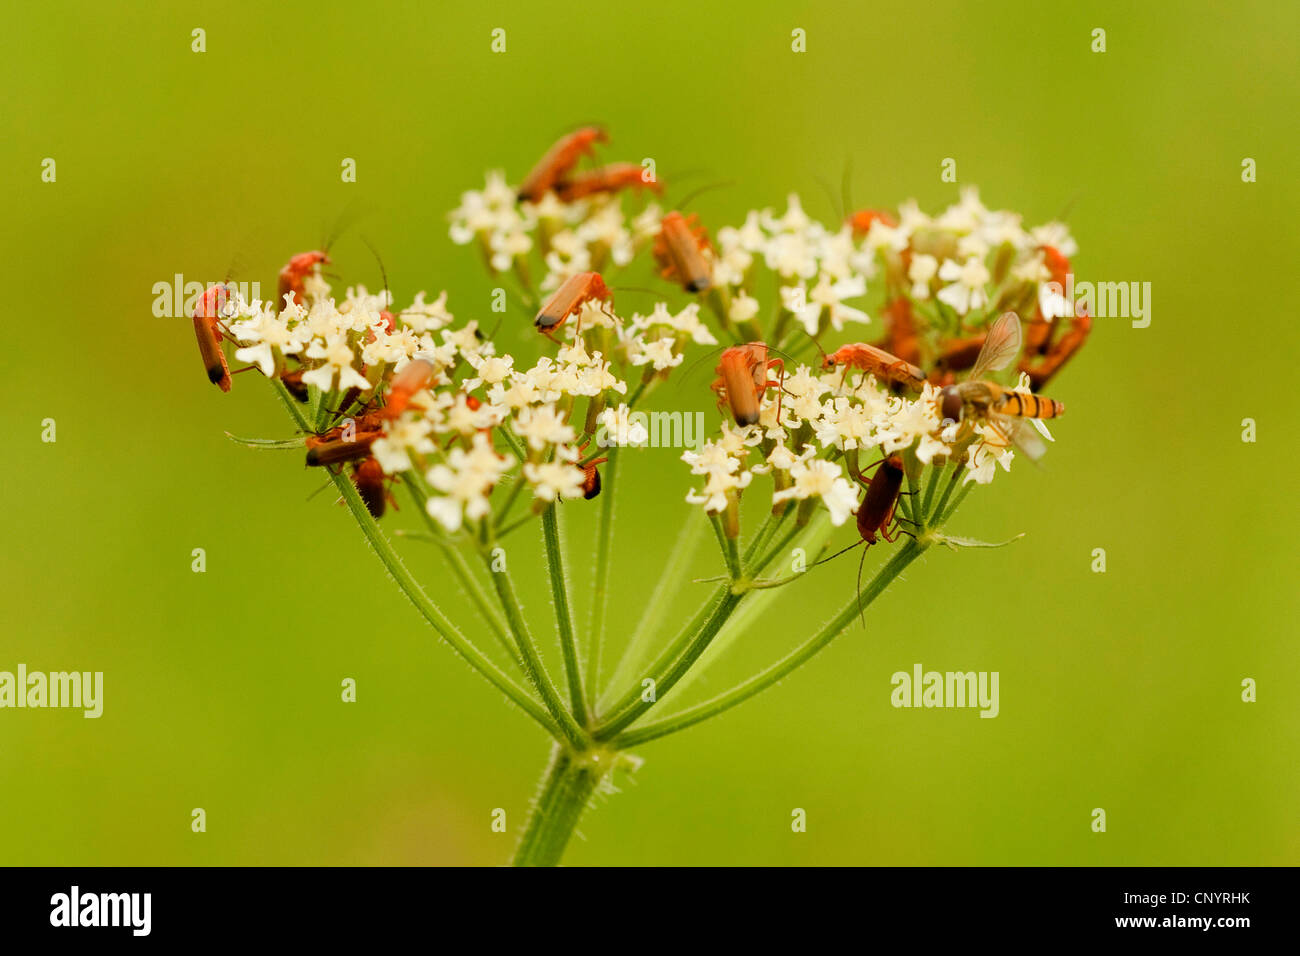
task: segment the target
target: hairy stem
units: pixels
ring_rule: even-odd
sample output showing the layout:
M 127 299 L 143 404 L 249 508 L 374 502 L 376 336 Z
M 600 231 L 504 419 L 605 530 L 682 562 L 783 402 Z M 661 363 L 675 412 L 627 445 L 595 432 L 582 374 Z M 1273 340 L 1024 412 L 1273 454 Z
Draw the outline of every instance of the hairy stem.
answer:
M 542 514 L 543 535 L 557 625 L 557 629 L 570 697 L 571 711 L 577 724 L 585 727 L 588 721 L 577 651 L 577 644 L 564 569 L 559 527 L 558 504 L 552 503 Z
M 428 597 L 403 563 L 390 542 L 368 510 L 352 482 L 344 474 L 331 472 L 331 478 L 374 552 L 398 587 L 425 619 L 454 650 L 494 686 L 557 739 L 562 738 L 561 723 L 549 714 L 522 688 L 517 685 L 484 654 L 468 640 Z M 278 379 L 273 379 L 273 387 L 282 403 L 300 428 L 306 431 L 308 426 L 295 401 Z
M 614 493 L 620 456 L 618 446 L 609 451 L 603 483 L 601 507 L 599 511 L 596 550 L 595 575 L 587 639 L 588 645 L 586 668 L 586 700 L 593 702 L 597 701 L 604 643 L 613 535 Z
M 350 479 L 340 472 L 331 477 L 370 545 L 392 578 L 408 599 L 451 647 L 513 702 L 536 720 L 554 736 L 559 737 L 562 726 L 553 713 L 550 717 L 525 691 L 516 684 L 466 638 L 429 598 L 405 566 L 369 511 Z
M 679 731 L 720 714 L 771 687 L 812 658 L 852 624 L 859 612 L 859 600 L 857 595 L 814 636 L 776 663 L 727 692 L 663 720 L 621 734 L 613 740 L 616 748 L 628 748 Z M 861 597 L 862 607 L 868 605 L 914 560 L 927 548 L 909 539 L 863 590 Z
M 538 654 L 517 600 L 509 572 L 504 565 L 498 570 L 491 567 L 495 559 L 489 551 L 484 556 L 496 590 L 521 657 L 527 676 L 540 696 L 547 710 L 560 728 L 565 739 L 578 748 L 586 744 L 586 733 L 575 721 L 572 715 L 567 711 Z
M 690 641 L 684 652 L 678 656 L 666 670 L 655 674 L 653 699 L 647 700 L 642 696 L 637 697 L 629 706 L 618 711 L 600 725 L 594 736 L 599 740 L 605 740 L 613 737 L 661 700 L 686 673 L 704 652 L 723 625 L 744 598 L 743 594 L 735 594 L 727 587 L 722 597 L 700 629 Z
M 543 776 L 538 794 L 513 861 L 515 866 L 553 866 L 559 863 L 564 851 L 606 770 L 586 754 L 576 753 L 558 744 L 553 747 L 549 765 Z
M 487 624 L 510 660 L 524 673 L 522 661 L 511 639 L 508 628 L 501 614 L 492 603 L 487 592 L 474 574 L 469 564 L 455 543 L 447 538 L 442 529 L 429 515 L 426 508 L 427 496 L 416 482 L 409 479 L 405 481 L 412 498 L 422 515 L 431 540 L 438 546 L 480 615 Z

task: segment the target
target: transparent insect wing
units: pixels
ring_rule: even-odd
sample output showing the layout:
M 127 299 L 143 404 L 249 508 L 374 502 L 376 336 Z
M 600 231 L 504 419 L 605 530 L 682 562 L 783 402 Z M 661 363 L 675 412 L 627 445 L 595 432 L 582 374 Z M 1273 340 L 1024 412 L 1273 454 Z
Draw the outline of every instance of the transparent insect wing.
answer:
M 1026 424 L 1026 420 L 1011 419 L 1004 416 L 997 416 L 997 424 L 1000 430 L 1008 435 L 1013 445 L 1031 461 L 1037 462 L 1046 454 L 1046 446 L 1033 429 Z M 1033 424 L 1037 425 L 1037 420 L 1027 420 Z
M 1013 361 L 1019 354 L 1022 342 L 1020 321 L 1016 312 L 1006 312 L 1001 315 L 989 329 L 983 346 L 970 373 L 969 380 L 973 381 L 983 378 L 988 372 L 1003 369 Z

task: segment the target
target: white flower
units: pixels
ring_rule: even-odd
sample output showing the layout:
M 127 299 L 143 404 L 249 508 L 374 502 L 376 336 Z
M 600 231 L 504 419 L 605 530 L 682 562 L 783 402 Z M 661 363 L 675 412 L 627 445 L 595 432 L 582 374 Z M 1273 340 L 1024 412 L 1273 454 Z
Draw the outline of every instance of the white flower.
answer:
M 385 473 L 390 474 L 407 470 L 411 467 L 411 452 L 421 455 L 431 454 L 437 450 L 437 446 L 429 437 L 435 423 L 428 418 L 406 412 L 398 420 L 385 423 L 385 435 L 371 444 L 371 453 L 379 462 Z
M 529 447 L 535 450 L 543 450 L 549 444 L 571 444 L 576 438 L 576 432 L 552 406 L 541 406 L 520 409 L 513 421 L 513 427 L 516 434 L 527 441 Z
M 759 302 L 742 291 L 733 296 L 730 304 L 729 315 L 732 322 L 737 323 L 744 322 L 754 318 L 759 310 Z
M 1070 234 L 1067 226 L 1059 222 L 1050 222 L 1031 230 L 1031 236 L 1035 244 L 1052 246 L 1066 258 L 1073 258 L 1078 252 L 1077 243 Z
M 496 385 L 505 381 L 513 372 L 513 357 L 508 355 L 499 357 L 495 356 L 470 354 L 466 356 L 466 361 L 477 371 L 477 376 L 462 383 L 462 388 L 466 391 L 472 391 L 483 384 Z
M 583 484 L 585 476 L 583 470 L 572 463 L 561 461 L 553 461 L 544 463 L 526 463 L 523 468 L 524 476 L 534 490 L 535 497 L 545 501 L 579 498 L 583 496 Z
M 976 441 L 967 449 L 967 471 L 963 479 L 963 484 L 973 481 L 979 484 L 989 484 L 995 473 L 995 465 L 1001 465 L 1004 470 L 1009 472 L 1014 453 L 1009 446 L 1007 437 L 995 428 L 976 425 L 975 432 L 984 440 Z
M 703 489 L 699 492 L 689 491 L 685 499 L 688 503 L 703 505 L 705 512 L 718 513 L 726 510 L 730 493 L 736 492 L 748 486 L 752 480 L 752 473 L 748 471 L 732 474 L 720 469 L 707 471 L 708 478 Z
M 917 299 L 928 299 L 931 293 L 930 284 L 937 274 L 939 267 L 938 259 L 931 255 L 918 253 L 913 255 L 908 270 L 908 277 L 912 284 L 911 295 Z
M 939 291 L 937 298 L 952 308 L 960 315 L 964 315 L 973 309 L 982 308 L 988 300 L 985 288 L 991 277 L 989 271 L 981 259 L 972 256 L 963 266 L 952 260 L 945 260 L 938 272 L 940 280 L 952 283 Z
M 315 386 L 324 393 L 332 390 L 337 372 L 339 390 L 344 391 L 350 388 L 370 389 L 370 382 L 353 368 L 354 354 L 345 335 L 336 334 L 328 337 L 325 341 L 315 340 L 307 349 L 306 356 L 311 359 L 323 359 L 325 364 L 304 374 L 301 379 L 305 384 Z
M 866 291 L 865 279 L 857 276 L 836 282 L 831 281 L 829 275 L 824 273 L 809 295 L 810 301 L 808 308 L 797 313 L 809 335 L 817 335 L 820 314 L 824 308 L 829 317 L 831 328 L 840 332 L 847 321 L 862 323 L 870 322 L 868 315 L 860 310 L 844 304 L 842 300 L 864 296 Z
M 426 510 L 449 531 L 458 531 L 465 517 L 475 521 L 490 513 L 488 495 L 500 478 L 514 464 L 514 458 L 496 453 L 486 435 L 475 434 L 470 451 L 457 447 L 450 450 L 447 463 L 433 466 L 426 474 L 426 481 L 442 496 L 429 496 Z
M 818 459 L 810 462 L 796 461 L 789 470 L 794 483 L 791 487 L 774 493 L 772 500 L 774 504 L 793 498 L 801 500 L 819 496 L 830 512 L 832 524 L 836 526 L 842 525 L 856 511 L 858 504 L 855 489 L 844 477 L 840 466 L 826 460 Z

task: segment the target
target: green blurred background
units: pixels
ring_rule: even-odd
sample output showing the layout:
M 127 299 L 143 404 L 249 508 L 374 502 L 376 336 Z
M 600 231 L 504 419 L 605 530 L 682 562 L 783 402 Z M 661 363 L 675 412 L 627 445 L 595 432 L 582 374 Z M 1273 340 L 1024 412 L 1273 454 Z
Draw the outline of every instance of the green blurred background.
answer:
M 550 140 L 577 122 L 605 121 L 615 140 L 606 155 L 737 182 L 694 203 L 715 226 L 798 191 L 818 216 L 834 215 L 817 179 L 836 181 L 851 156 L 858 204 L 889 206 L 912 196 L 933 211 L 957 197 L 938 177 L 945 156 L 991 205 L 1023 211 L 1029 224 L 1053 218 L 1072 197 L 1080 278 L 1153 283 L 1152 326 L 1099 320 L 1088 348 L 1051 389 L 1069 408 L 1043 471 L 1023 465 L 967 499 L 954 530 L 990 540 L 1028 533 L 1006 550 L 929 554 L 825 655 L 766 695 L 716 721 L 641 748 L 646 766 L 583 821 L 569 864 L 1291 864 L 1300 863 L 1294 489 L 1297 456 L 1279 417 L 1293 396 L 1296 157 L 1296 4 L 699 4 L 314 4 L 270 8 L 253 2 L 147 7 L 55 3 L 7 7 L 1 33 L 3 206 L 5 447 L 0 668 L 105 671 L 105 715 L 96 722 L 71 711 L 0 710 L 0 864 L 500 864 L 508 859 L 548 752 L 543 734 L 451 655 L 387 580 L 351 522 L 293 456 L 245 450 L 222 435 L 287 436 L 290 427 L 264 383 L 241 376 L 227 397 L 203 381 L 189 321 L 151 315 L 155 281 L 221 278 L 232 262 L 267 289 L 287 255 L 313 246 L 350 202 L 364 214 L 334 249 L 344 281 L 380 282 L 359 233 L 379 246 L 398 298 L 446 287 L 458 316 L 487 315 L 487 283 L 471 253 L 447 240 L 445 212 L 497 165 L 517 179 Z M 670 450 L 632 456 L 618 499 L 613 627 L 630 630 L 685 515 L 686 472 Z M 802 639 L 850 595 L 856 562 L 845 560 L 790 592 L 688 691 L 692 699 L 723 688 Z M 889 675 L 914 665 L 1001 672 L 1001 715 L 891 709 Z M 536 541 L 518 541 L 511 561 L 537 629 L 550 612 Z M 482 635 L 437 559 L 412 543 L 406 553 L 446 606 Z M 576 587 L 587 587 L 593 508 L 565 507 Z M 536 348 L 523 322 L 502 338 L 520 356 Z M 358 680 L 359 702 L 339 703 L 342 678 Z M 358 183 L 340 183 L 341 158 L 357 159 Z M 508 53 L 489 52 L 492 28 L 506 28 Z M 1244 677 L 1259 681 L 1258 703 L 1240 702 Z M 57 159 L 57 184 L 40 182 L 42 158 Z M 1258 420 L 1258 443 L 1240 441 L 1242 418 Z M 40 443 L 42 419 L 57 419 L 57 444 Z M 1091 832 L 1091 808 L 1106 808 L 1108 833 Z M 791 833 L 792 808 L 808 811 L 808 833 Z M 190 832 L 192 807 L 206 808 L 207 833 Z M 808 53 L 790 53 L 793 28 L 807 30 Z M 1107 29 L 1107 53 L 1089 52 L 1094 27 Z M 207 574 L 189 570 L 194 547 L 207 549 Z M 507 810 L 510 835 L 489 828 L 496 807 Z M 1240 162 L 1257 159 L 1258 183 L 1241 182 Z M 207 53 L 190 52 L 193 28 L 207 29 Z M 1108 573 L 1089 571 L 1096 547 L 1107 549 Z M 716 556 L 701 548 L 698 573 L 713 573 Z

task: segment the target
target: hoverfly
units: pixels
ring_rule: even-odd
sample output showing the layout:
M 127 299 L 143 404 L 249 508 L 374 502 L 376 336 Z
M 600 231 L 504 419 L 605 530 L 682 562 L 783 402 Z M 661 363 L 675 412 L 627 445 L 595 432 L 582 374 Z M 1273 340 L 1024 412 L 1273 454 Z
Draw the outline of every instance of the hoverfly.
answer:
M 947 422 L 960 422 L 969 429 L 977 419 L 987 424 L 1009 444 L 1014 443 L 1030 458 L 1035 460 L 1043 454 L 1043 445 L 1023 427 L 1023 420 L 1029 420 L 1044 437 L 1051 438 L 1041 419 L 1058 417 L 1064 413 L 1063 403 L 1027 392 L 1017 391 L 987 380 L 987 374 L 1007 367 L 1019 354 L 1022 342 L 1020 320 L 1016 312 L 1005 312 L 991 326 L 967 381 L 941 388 L 938 398 L 940 416 Z

